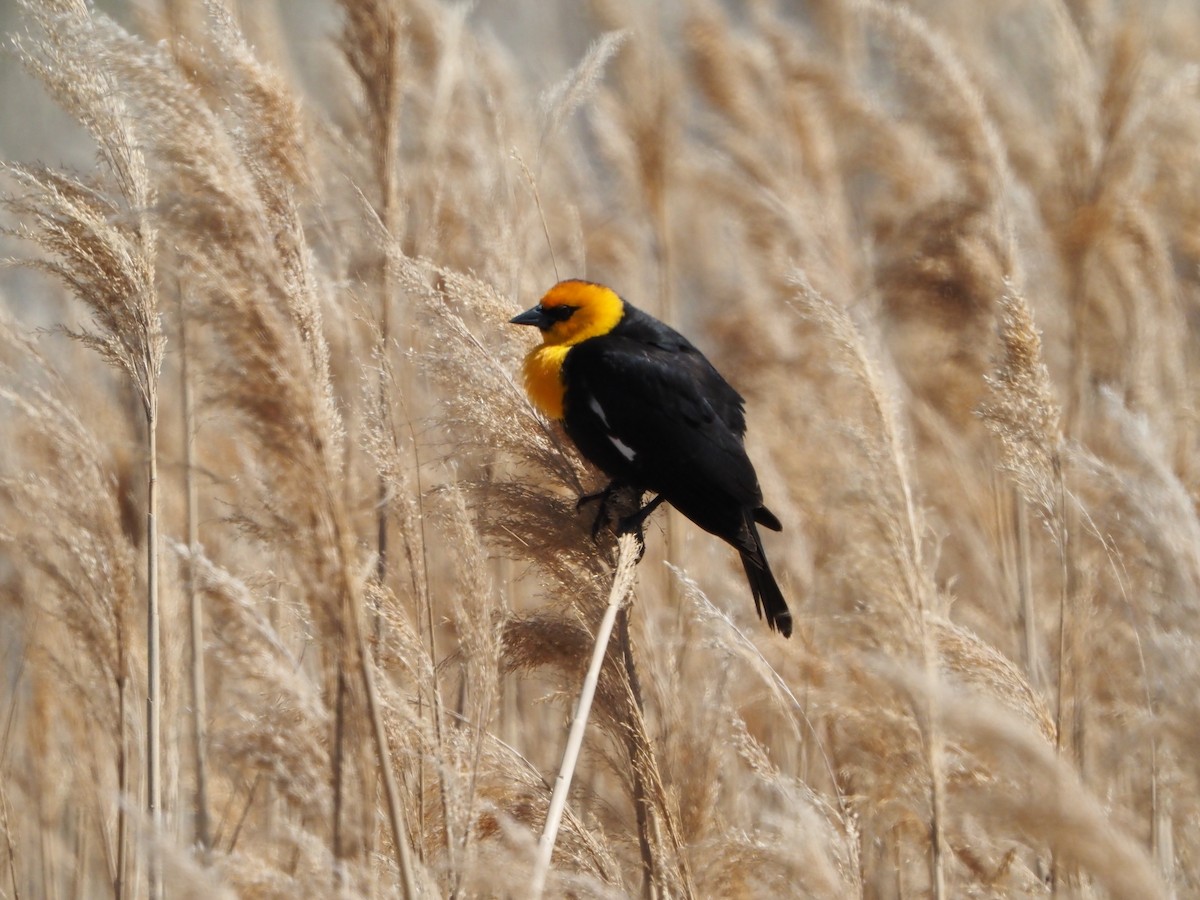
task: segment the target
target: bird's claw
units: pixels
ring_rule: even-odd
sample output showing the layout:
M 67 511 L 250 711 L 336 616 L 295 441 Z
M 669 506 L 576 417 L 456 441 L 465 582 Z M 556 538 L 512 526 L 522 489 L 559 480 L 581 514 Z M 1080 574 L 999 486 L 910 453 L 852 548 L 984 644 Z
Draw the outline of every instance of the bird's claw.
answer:
M 591 534 L 593 541 L 597 541 L 603 527 L 611 519 L 610 504 L 615 494 L 626 486 L 613 482 L 598 492 L 581 496 L 576 502 L 576 512 L 580 511 L 586 506 L 595 502 L 600 503 L 591 527 Z
M 581 511 L 587 505 L 594 502 L 600 501 L 602 510 L 612 493 L 616 488 L 611 484 L 604 489 L 595 493 L 584 495 L 578 498 L 576 505 L 576 512 Z
M 602 530 L 611 523 L 616 534 L 631 532 L 636 534 L 640 548 L 639 561 L 644 553 L 645 544 L 642 526 L 646 516 L 660 501 L 653 501 L 645 507 L 640 506 L 642 493 L 624 483 L 612 482 L 601 491 L 580 497 L 576 504 L 577 511 L 594 502 L 599 502 L 599 507 L 590 529 L 593 541 L 598 541 Z M 634 512 L 620 517 L 618 512 L 632 507 Z
M 646 520 L 655 509 L 664 502 L 665 498 L 662 494 L 658 494 L 649 502 L 642 507 L 639 496 L 637 511 L 630 515 L 621 518 L 618 522 L 618 534 L 631 533 L 635 535 L 639 548 L 637 563 L 641 561 L 645 552 L 644 525 Z

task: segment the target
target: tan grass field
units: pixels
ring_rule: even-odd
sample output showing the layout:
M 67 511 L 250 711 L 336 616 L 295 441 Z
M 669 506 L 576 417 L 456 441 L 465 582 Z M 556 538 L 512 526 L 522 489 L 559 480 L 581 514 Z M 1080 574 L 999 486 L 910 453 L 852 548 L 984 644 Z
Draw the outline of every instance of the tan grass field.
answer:
M 574 504 L 604 481 L 524 399 L 518 369 L 534 335 L 505 323 L 563 276 L 596 279 L 689 334 L 747 399 L 750 451 L 784 532 L 765 539 L 797 624 L 789 642 L 759 622 L 734 552 L 674 513 L 657 513 L 603 672 L 547 884 L 550 897 L 740 898 L 1200 897 L 1200 367 L 1200 9 L 1193 2 L 1073 0 L 588 3 L 363 0 L 106 3 L 113 20 L 75 0 L 26 0 L 3 16 L 12 55 L 4 83 L 0 301 L 0 898 L 525 897 L 568 724 L 613 578 L 617 543 Z

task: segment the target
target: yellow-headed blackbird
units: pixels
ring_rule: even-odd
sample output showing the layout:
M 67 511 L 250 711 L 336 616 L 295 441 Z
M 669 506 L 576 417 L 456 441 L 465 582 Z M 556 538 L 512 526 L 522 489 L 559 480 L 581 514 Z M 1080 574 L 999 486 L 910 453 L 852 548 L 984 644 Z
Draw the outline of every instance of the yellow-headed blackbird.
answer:
M 622 530 L 639 529 L 645 518 L 665 500 L 697 525 L 731 544 L 739 552 L 759 614 L 772 629 L 790 637 L 793 619 L 768 565 L 756 524 L 780 531 L 780 521 L 764 506 L 755 471 L 744 449 L 745 418 L 742 398 L 686 338 L 653 317 L 631 306 L 608 287 L 580 280 L 565 280 L 554 286 L 536 306 L 510 320 L 514 324 L 538 326 L 544 342 L 527 355 L 524 365 L 525 385 L 533 403 L 548 417 L 560 421 L 582 454 L 613 480 L 599 497 L 606 501 L 620 487 L 657 496 L 621 524 Z

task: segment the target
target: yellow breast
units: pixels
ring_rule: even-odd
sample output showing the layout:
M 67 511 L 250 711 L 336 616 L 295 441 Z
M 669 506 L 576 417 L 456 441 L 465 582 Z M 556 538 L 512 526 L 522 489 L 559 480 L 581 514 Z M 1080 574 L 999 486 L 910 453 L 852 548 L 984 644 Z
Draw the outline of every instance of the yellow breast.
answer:
M 564 417 L 563 402 L 565 389 L 562 379 L 562 366 L 570 346 L 566 345 L 543 344 L 530 352 L 525 358 L 523 368 L 525 387 L 533 403 L 543 414 L 552 419 L 559 420 Z

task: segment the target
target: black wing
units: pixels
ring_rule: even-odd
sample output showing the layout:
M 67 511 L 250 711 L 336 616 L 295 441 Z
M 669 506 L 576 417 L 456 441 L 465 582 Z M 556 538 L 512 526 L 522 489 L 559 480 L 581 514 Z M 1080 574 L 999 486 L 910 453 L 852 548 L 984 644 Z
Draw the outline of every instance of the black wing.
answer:
M 660 494 L 699 526 L 730 541 L 744 533 L 746 512 L 762 506 L 757 477 L 741 442 L 745 427 L 742 399 L 691 343 L 653 319 L 653 341 L 639 340 L 637 332 L 619 327 L 602 338 L 586 341 L 572 348 L 564 365 L 566 429 L 585 456 L 613 477 Z
M 664 361 L 675 360 L 675 364 L 687 370 L 687 377 L 695 380 L 698 389 L 727 427 L 739 437 L 745 435 L 744 399 L 719 373 L 696 347 L 682 335 L 657 319 L 626 303 L 624 317 L 610 335 L 627 338 L 634 342 L 664 351 L 673 357 L 663 357 Z

